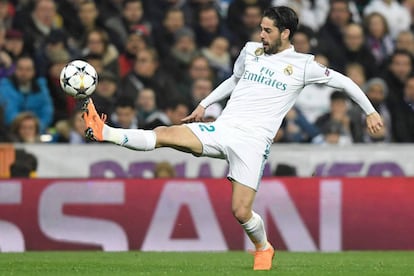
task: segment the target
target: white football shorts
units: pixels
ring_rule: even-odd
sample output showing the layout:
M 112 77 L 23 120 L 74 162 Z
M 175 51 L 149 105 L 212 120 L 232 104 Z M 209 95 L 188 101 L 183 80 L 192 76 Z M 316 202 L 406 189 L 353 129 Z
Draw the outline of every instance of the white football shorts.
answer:
M 201 142 L 203 147 L 202 156 L 217 158 L 226 159 L 229 165 L 229 170 L 228 179 L 236 181 L 257 191 L 262 175 L 265 163 L 269 154 L 270 146 L 267 142 L 254 136 L 254 133 L 238 127 L 229 125 L 225 122 L 212 122 L 210 123 L 192 123 L 186 124 Z

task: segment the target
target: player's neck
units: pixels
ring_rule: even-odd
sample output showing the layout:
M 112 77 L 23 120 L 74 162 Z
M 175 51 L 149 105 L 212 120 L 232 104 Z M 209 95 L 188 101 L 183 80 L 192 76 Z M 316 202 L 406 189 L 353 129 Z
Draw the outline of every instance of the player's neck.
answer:
M 289 43 L 282 44 L 281 46 L 275 54 L 281 53 L 282 52 L 286 50 L 291 48 L 292 46 L 292 45 L 289 41 Z

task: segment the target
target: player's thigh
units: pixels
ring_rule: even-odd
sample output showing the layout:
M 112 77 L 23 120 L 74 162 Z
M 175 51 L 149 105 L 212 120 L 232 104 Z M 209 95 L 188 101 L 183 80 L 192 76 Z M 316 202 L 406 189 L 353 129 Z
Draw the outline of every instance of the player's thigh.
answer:
M 189 152 L 197 154 L 202 154 L 202 145 L 200 141 L 189 128 L 184 125 L 173 125 L 175 126 L 163 127 L 158 127 L 154 129 L 157 137 L 156 147 L 171 147 L 185 152 Z

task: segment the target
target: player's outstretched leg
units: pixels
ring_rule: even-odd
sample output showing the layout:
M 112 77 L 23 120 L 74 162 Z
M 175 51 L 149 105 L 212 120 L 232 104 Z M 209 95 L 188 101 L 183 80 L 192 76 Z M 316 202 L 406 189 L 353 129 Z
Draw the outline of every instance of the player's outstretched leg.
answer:
M 146 151 L 154 149 L 156 144 L 156 136 L 153 130 L 129 129 L 111 128 L 105 124 L 106 116 L 105 114 L 99 115 L 96 110 L 91 98 L 86 99 L 82 108 L 83 112 L 83 116 L 86 126 L 85 134 L 87 138 L 96 141 L 107 141 L 135 150 Z

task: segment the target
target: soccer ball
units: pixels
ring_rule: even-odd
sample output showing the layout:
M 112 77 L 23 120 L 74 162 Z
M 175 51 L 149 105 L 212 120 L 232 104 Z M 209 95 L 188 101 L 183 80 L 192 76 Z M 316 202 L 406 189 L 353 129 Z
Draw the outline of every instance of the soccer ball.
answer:
M 87 97 L 91 95 L 94 91 L 96 87 L 98 79 L 96 70 L 93 66 L 86 62 L 81 60 L 75 60 L 68 63 L 62 70 L 60 74 L 60 84 L 64 92 L 73 97 L 78 99 L 82 99 Z

